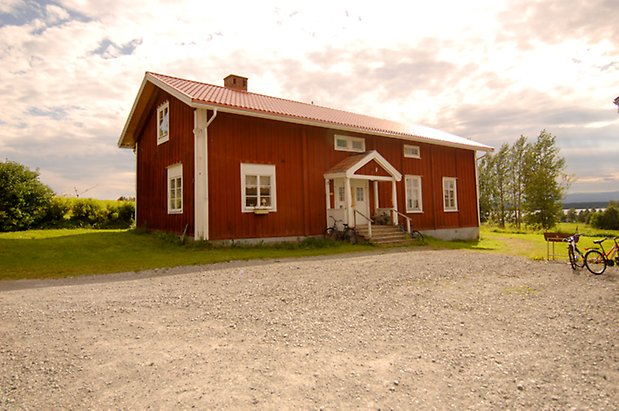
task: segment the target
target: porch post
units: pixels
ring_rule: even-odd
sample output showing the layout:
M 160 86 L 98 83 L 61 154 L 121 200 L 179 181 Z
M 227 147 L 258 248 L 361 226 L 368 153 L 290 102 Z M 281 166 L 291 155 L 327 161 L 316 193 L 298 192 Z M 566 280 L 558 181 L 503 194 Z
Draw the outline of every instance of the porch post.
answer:
M 202 109 L 198 109 L 194 111 L 194 127 L 193 131 L 194 135 L 194 174 L 193 178 L 194 182 L 194 236 L 195 240 L 209 240 L 208 215 L 208 150 L 207 146 L 208 142 L 207 133 L 207 110 Z
M 378 180 L 374 180 L 373 183 L 374 201 L 375 211 L 375 213 L 377 209 L 378 211 L 379 205 L 378 184 Z
M 353 220 L 352 199 L 350 179 L 351 178 L 345 177 L 345 197 L 346 223 L 350 225 Z
M 330 181 L 329 179 L 325 179 L 325 184 L 326 204 L 326 225 L 328 228 L 329 224 L 329 209 L 331 208 L 330 195 Z
M 398 209 L 397 200 L 397 186 L 396 181 L 394 178 L 392 181 L 392 208 L 396 211 L 393 216 L 393 224 L 396 225 L 398 224 L 398 217 L 399 217 L 397 213 Z

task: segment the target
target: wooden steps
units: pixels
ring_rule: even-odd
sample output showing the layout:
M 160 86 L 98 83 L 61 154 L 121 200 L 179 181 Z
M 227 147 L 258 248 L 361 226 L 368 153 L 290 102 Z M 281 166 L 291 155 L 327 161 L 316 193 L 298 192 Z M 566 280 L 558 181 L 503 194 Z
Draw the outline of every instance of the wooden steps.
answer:
M 368 238 L 368 230 L 366 225 L 361 226 L 357 226 L 356 229 L 359 234 L 367 240 L 375 244 L 386 244 L 390 245 L 399 244 L 407 244 L 412 241 L 406 232 L 401 231 L 399 227 L 391 225 L 372 225 L 372 239 Z

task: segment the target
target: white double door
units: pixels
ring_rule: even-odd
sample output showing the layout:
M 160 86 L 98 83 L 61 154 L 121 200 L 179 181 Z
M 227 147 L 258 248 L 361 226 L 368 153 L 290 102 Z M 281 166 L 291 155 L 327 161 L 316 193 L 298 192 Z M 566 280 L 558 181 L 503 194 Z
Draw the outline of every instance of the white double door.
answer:
M 361 213 L 365 216 L 370 217 L 369 188 L 369 181 L 362 179 L 350 179 L 351 198 L 352 202 L 350 206 Z M 335 209 L 342 209 L 346 208 L 345 183 L 345 179 L 339 179 L 335 181 Z M 361 218 L 357 218 L 358 224 L 366 224 L 365 219 Z

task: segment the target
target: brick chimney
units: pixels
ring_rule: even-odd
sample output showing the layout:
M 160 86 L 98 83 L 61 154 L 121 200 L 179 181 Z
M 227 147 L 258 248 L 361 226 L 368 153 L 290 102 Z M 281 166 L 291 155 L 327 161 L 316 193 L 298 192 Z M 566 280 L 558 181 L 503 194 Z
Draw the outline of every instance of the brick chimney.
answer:
M 247 85 L 248 79 L 237 75 L 231 74 L 224 78 L 224 87 L 237 91 L 242 91 L 247 92 Z

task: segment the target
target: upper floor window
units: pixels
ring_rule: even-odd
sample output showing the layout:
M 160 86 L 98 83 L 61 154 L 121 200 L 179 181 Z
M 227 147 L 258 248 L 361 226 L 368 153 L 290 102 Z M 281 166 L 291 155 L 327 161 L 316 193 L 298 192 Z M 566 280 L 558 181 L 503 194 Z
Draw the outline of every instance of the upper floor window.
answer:
M 365 152 L 365 141 L 363 138 L 338 135 L 334 135 L 334 146 L 335 150 L 341 151 L 360 152 Z
M 167 168 L 168 192 L 168 214 L 179 214 L 183 212 L 183 189 L 182 168 L 182 164 L 177 164 Z
M 241 164 L 241 178 L 242 212 L 252 212 L 258 209 L 276 211 L 276 192 L 275 165 L 247 164 Z
M 443 191 L 444 211 L 458 211 L 457 198 L 457 182 L 456 178 L 452 177 L 443 177 Z
M 422 201 L 422 193 L 421 176 L 406 176 L 405 178 L 406 194 L 405 192 L 406 200 L 406 212 L 423 212 Z
M 160 144 L 169 140 L 169 102 L 167 101 L 160 105 L 157 111 L 157 144 Z
M 404 145 L 404 157 L 409 158 L 414 158 L 419 159 L 420 157 L 420 150 L 419 146 L 409 145 Z

